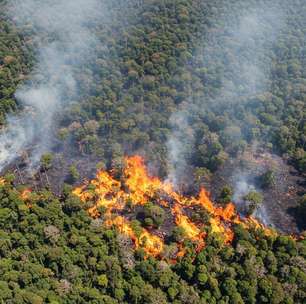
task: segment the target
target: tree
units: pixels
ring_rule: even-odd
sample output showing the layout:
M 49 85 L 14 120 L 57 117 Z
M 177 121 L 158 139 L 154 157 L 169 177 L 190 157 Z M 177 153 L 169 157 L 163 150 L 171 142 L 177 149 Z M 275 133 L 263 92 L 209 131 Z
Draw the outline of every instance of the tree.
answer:
M 71 165 L 69 169 L 70 178 L 72 182 L 76 182 L 80 177 L 80 175 L 76 166 L 75 165 Z
M 250 191 L 243 199 L 249 204 L 248 213 L 248 214 L 252 214 L 262 203 L 263 202 L 263 198 L 262 194 L 256 191 Z
M 185 232 L 184 228 L 177 226 L 179 227 L 174 227 L 172 231 L 172 236 L 173 240 L 177 242 L 181 242 L 184 238 L 185 234 Z
M 221 203 L 227 204 L 228 203 L 232 201 L 233 191 L 230 186 L 224 186 L 221 190 L 218 201 Z
M 108 279 L 106 275 L 104 274 L 100 275 L 97 279 L 97 282 L 99 286 L 104 287 L 104 288 L 107 287 L 108 283 Z
M 269 188 L 275 185 L 275 175 L 273 171 L 271 170 L 267 170 L 264 174 L 260 176 L 260 183 L 261 185 L 264 189 Z
M 42 155 L 40 163 L 41 163 L 41 167 L 45 170 L 47 170 L 51 169 L 52 165 L 53 157 L 52 153 L 47 153 Z
M 163 223 L 165 219 L 165 211 L 160 207 L 151 203 L 147 203 L 144 207 L 144 221 L 145 225 L 149 226 L 154 225 L 157 227 L 161 226 Z

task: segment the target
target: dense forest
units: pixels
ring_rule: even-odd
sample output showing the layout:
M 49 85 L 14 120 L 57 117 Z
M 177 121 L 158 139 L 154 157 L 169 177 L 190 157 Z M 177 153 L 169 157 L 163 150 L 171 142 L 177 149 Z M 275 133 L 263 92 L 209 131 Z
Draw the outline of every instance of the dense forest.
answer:
M 261 1 L 263 8 L 257 9 L 256 1 L 241 2 L 237 1 L 212 2 L 200 1 L 155 1 L 133 5 L 132 0 L 129 8 L 124 6 L 115 23 L 104 25 L 97 34 L 103 47 L 97 46 L 95 62 L 86 62 L 86 66 L 79 75 L 81 101 L 68 109 L 62 121 L 64 125 L 59 134 L 61 138 L 71 136 L 76 145 L 81 146 L 83 153 L 93 153 L 105 155 L 105 160 L 114 159 L 126 152 L 144 149 L 150 159 L 165 158 L 164 145 L 172 127 L 168 116 L 179 109 L 188 112 L 188 125 L 195 130 L 192 154 L 188 159 L 195 166 L 215 170 L 226 157 L 237 153 L 252 141 L 263 142 L 267 148 L 287 155 L 301 171 L 305 170 L 305 147 L 304 78 L 304 50 L 305 4 L 301 1 L 293 1 L 290 5 L 284 1 Z M 32 31 L 28 29 L 25 37 L 2 16 L 1 31 L 1 114 L 17 109 L 14 93 L 19 82 L 24 79 L 33 61 L 33 43 L 31 39 Z M 282 18 L 277 35 L 268 29 L 262 33 L 279 37 L 270 39 L 248 29 L 249 39 L 235 37 L 232 32 L 240 15 L 251 14 L 253 6 L 257 17 L 266 8 L 269 12 L 257 23 L 266 22 L 273 18 Z M 270 67 L 260 72 L 269 73 L 269 79 L 254 80 L 250 86 L 251 79 L 243 79 L 257 73 L 251 68 L 260 60 Z M 242 55 L 242 62 L 248 63 L 252 71 L 246 74 L 235 66 Z M 258 45 L 266 47 L 253 61 L 254 50 L 249 47 Z M 270 16 L 274 10 L 282 9 L 283 16 Z M 224 93 L 224 79 L 232 84 Z M 271 21 L 270 27 L 277 27 L 277 21 Z M 228 42 L 231 38 L 238 45 L 233 46 Z M 120 9 L 120 1 L 115 6 Z M 259 77 L 268 78 L 262 73 Z M 245 41 L 250 45 L 244 46 Z
M 306 155 L 306 3 L 302 0 L 246 0 L 132 0 L 128 1 L 90 0 L 88 6 L 98 3 L 104 6 L 103 14 L 86 11 L 93 18 L 82 22 L 93 37 L 75 36 L 78 32 L 68 35 L 69 29 L 57 24 L 54 28 L 31 16 L 20 22 L 23 12 L 13 11 L 15 1 L 0 0 L 0 169 L 4 177 L 0 182 L 0 297 L 4 303 L 304 303 L 306 298 L 306 244 L 302 232 L 305 228 L 306 204 L 305 183 Z M 293 212 L 301 232 L 300 237 L 264 233 L 264 227 L 248 228 L 238 223 L 233 224 L 233 240 L 225 245 L 219 233 L 209 233 L 203 248 L 196 250 L 196 242 L 184 237 L 185 232 L 170 225 L 165 242 L 168 249 L 179 240 L 186 248 L 185 254 L 173 261 L 165 253 L 149 257 L 141 247 L 131 251 L 133 244 L 122 240 L 122 233 L 113 227 L 104 226 L 105 210 L 99 208 L 99 216 L 92 217 L 88 211 L 99 199 L 99 191 L 85 203 L 73 192 L 84 178 L 93 178 L 97 169 L 107 170 L 124 184 L 125 155 L 140 154 L 146 161 L 151 174 L 173 183 L 188 196 L 194 195 L 202 187 L 214 183 L 213 174 L 220 175 L 225 164 L 239 159 L 246 151 L 251 154 L 255 151 L 279 157 L 301 180 L 296 196 L 296 206 Z M 134 230 L 154 228 L 155 234 L 167 224 L 168 214 L 164 206 L 156 206 L 158 191 L 147 205 L 130 210 Z M 255 176 L 257 189 L 253 189 L 243 198 L 249 204 L 245 215 L 249 216 L 262 204 L 263 194 L 279 182 L 275 172 L 269 169 Z M 12 152 L 5 140 L 11 135 L 5 130 L 23 118 L 35 121 L 23 139 L 10 163 L 2 162 L 6 151 Z M 48 101 L 47 91 L 38 96 L 48 109 L 23 101 L 24 87 L 36 88 L 48 82 L 51 87 L 58 87 L 61 102 L 53 107 Z M 225 177 L 217 200 L 223 208 L 235 197 L 235 190 Z M 205 226 L 210 216 L 199 207 L 185 214 Z M 41 61 L 45 43 L 51 44 L 53 53 L 42 66 Z M 66 73 L 77 85 L 71 90 L 57 83 L 67 81 Z M 29 3 L 40 6 L 39 1 L 25 0 L 25 5 Z M 73 16 L 67 16 L 73 27 L 77 21 Z M 132 263 L 127 263 L 125 250 L 129 252 Z M 127 199 L 126 205 L 133 205 L 133 199 Z M 87 1 L 77 0 L 81 7 Z M 73 44 L 63 38 L 78 41 Z
M 233 303 L 304 303 L 306 283 L 306 243 L 304 239 L 296 240 L 291 237 L 272 234 L 267 236 L 262 229 L 247 229 L 240 224 L 234 226 L 234 238 L 230 244 L 224 244 L 220 233 L 211 233 L 205 240 L 205 246 L 200 252 L 196 251 L 196 243 L 189 240 L 181 229 L 172 229 L 162 255 L 155 258 L 147 255 L 141 247 L 134 251 L 131 243 L 114 229 L 103 227 L 101 217 L 92 220 L 86 211 L 92 203 L 82 204 L 78 196 L 71 194 L 71 189 L 66 188 L 60 199 L 47 190 L 36 193 L 12 187 L 13 177 L 8 175 L 0 188 L 1 201 L 0 278 L 1 298 L 4 303 Z M 142 225 L 147 226 L 149 218 L 157 224 L 161 219 L 159 206 L 145 206 L 146 221 L 142 222 L 136 221 L 133 226 L 136 235 Z M 186 254 L 173 263 L 167 253 L 178 240 L 185 246 Z M 193 215 L 207 222 L 207 217 L 198 210 Z

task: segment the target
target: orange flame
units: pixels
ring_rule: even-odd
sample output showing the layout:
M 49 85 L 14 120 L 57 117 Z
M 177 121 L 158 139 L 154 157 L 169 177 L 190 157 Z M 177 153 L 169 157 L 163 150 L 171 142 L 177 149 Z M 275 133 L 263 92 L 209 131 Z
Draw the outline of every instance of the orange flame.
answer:
M 29 199 L 32 192 L 32 190 L 30 189 L 24 189 L 26 190 L 22 191 L 21 196 L 22 200 L 25 201 Z
M 26 189 L 22 191 L 20 195 L 21 199 L 24 201 L 28 208 L 32 208 L 33 206 L 30 199 L 31 197 L 32 190 L 30 189 Z
M 153 197 L 156 191 L 162 188 L 162 182 L 157 178 L 153 178 L 149 177 L 143 160 L 140 156 L 134 156 L 126 159 L 126 167 L 124 172 L 126 179 L 126 184 L 130 191 L 130 198 L 134 204 L 138 204 L 142 205 L 147 203 L 149 197 Z
M 109 227 L 114 226 L 118 229 L 119 232 L 126 235 L 130 237 L 134 243 L 136 248 L 143 248 L 146 253 L 153 256 L 159 256 L 163 250 L 164 245 L 162 239 L 155 235 L 150 234 L 147 230 L 143 229 L 139 237 L 136 236 L 128 220 L 121 216 L 118 216 L 113 219 L 108 219 L 104 224 Z
M 208 212 L 213 213 L 215 209 L 208 195 L 208 194 L 205 189 L 202 188 L 199 195 L 199 199 L 198 201 Z
M 73 193 L 80 198 L 83 203 L 89 203 L 88 212 L 94 218 L 100 217 L 102 211 L 106 227 L 115 226 L 119 232 L 128 236 L 132 239 L 136 248 L 143 248 L 147 255 L 151 255 L 156 257 L 161 255 L 164 247 L 164 240 L 150 231 L 143 228 L 138 238 L 132 228 L 130 220 L 122 214 L 128 202 L 134 205 L 144 205 L 149 202 L 153 202 L 165 209 L 169 209 L 173 217 L 173 223 L 178 226 L 184 229 L 186 238 L 189 239 L 197 244 L 197 250 L 201 250 L 205 245 L 205 239 L 207 235 L 203 232 L 204 224 L 196 224 L 187 216 L 185 211 L 194 206 L 198 206 L 206 210 L 211 219 L 204 225 L 211 233 L 215 233 L 222 236 L 225 244 L 231 243 L 234 237 L 232 226 L 235 224 L 241 224 L 246 228 L 263 229 L 267 235 L 272 235 L 271 230 L 267 229 L 253 218 L 241 219 L 236 212 L 234 205 L 230 203 L 224 208 L 215 206 L 211 200 L 208 193 L 205 189 L 201 189 L 198 198 L 192 197 L 186 197 L 173 190 L 173 186 L 154 177 L 150 177 L 144 163 L 144 160 L 139 156 L 134 156 L 125 158 L 125 166 L 121 182 L 114 179 L 111 174 L 105 171 L 99 171 L 95 179 L 83 186 L 75 189 Z M 183 256 L 186 251 L 181 244 L 177 244 L 178 248 L 177 258 Z
M 172 209 L 172 213 L 174 214 L 175 218 L 175 222 L 177 226 L 183 228 L 184 231 L 186 236 L 191 240 L 197 242 L 197 251 L 200 251 L 205 245 L 204 237 L 205 239 L 206 234 L 199 229 L 187 216 L 183 214 L 182 209 L 178 204 L 175 204 Z M 178 256 L 180 256 L 185 252 L 184 249 L 179 251 Z

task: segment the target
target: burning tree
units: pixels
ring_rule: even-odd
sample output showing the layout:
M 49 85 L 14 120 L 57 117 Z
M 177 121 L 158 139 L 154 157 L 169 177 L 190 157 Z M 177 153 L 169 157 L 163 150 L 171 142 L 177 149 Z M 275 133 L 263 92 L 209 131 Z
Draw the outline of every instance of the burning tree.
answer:
M 224 207 L 216 206 L 211 200 L 206 190 L 202 188 L 198 197 L 192 197 L 185 196 L 174 190 L 173 185 L 149 175 L 143 159 L 139 156 L 126 157 L 122 177 L 118 181 L 111 172 L 103 170 L 98 171 L 96 178 L 84 185 L 74 190 L 74 194 L 79 197 L 84 204 L 91 202 L 87 212 L 94 218 L 103 217 L 104 226 L 115 227 L 119 232 L 132 240 L 135 248 L 142 248 L 147 255 L 162 257 L 171 232 L 174 226 L 181 231 L 181 237 L 176 238 L 177 243 L 176 258 L 185 255 L 184 241 L 191 241 L 199 252 L 205 245 L 205 240 L 209 234 L 221 236 L 225 245 L 231 243 L 234 237 L 233 227 L 238 223 L 247 228 L 253 227 L 263 229 L 268 233 L 273 234 L 270 230 L 266 229 L 253 218 L 241 219 L 236 212 L 233 204 L 229 203 Z M 206 221 L 193 220 L 192 214 L 199 209 L 204 211 L 208 216 Z M 135 209 L 143 217 L 143 225 L 135 230 Z

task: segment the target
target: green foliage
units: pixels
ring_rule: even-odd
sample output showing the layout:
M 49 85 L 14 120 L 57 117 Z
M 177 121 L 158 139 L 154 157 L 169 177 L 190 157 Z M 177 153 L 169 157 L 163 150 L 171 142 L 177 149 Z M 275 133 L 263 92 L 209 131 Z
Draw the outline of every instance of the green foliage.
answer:
M 80 102 L 60 110 L 58 120 L 62 122 L 57 133 L 64 145 L 68 143 L 84 154 L 93 154 L 112 161 L 121 157 L 124 152 L 134 150 L 144 150 L 150 159 L 161 164 L 159 169 L 162 176 L 167 172 L 165 143 L 171 129 L 169 117 L 189 100 L 193 100 L 186 114 L 191 128 L 195 131 L 192 139 L 185 142 L 192 154 L 187 157 L 190 165 L 197 169 L 196 180 L 219 168 L 229 157 L 234 157 L 255 141 L 289 156 L 291 160 L 301 172 L 305 171 L 306 162 L 305 139 L 305 95 L 303 91 L 305 84 L 305 62 L 303 54 L 305 40 L 302 32 L 305 25 L 305 4 L 299 0 L 293 0 L 288 3 L 248 0 L 246 6 L 243 0 L 199 1 L 182 0 L 170 1 L 132 1 L 132 5 L 105 0 L 114 14 L 111 27 L 97 25 L 95 34 L 100 42 L 94 51 L 97 59 L 86 63 L 86 68 L 82 67 L 77 80 L 81 90 Z M 241 58 L 253 58 L 254 49 L 245 47 L 237 54 L 235 45 L 226 41 L 237 41 L 230 34 L 237 26 L 237 20 L 259 6 L 267 7 L 274 11 L 283 11 L 287 19 L 286 28 L 281 30 L 271 46 L 266 46 L 266 38 L 249 33 L 251 42 L 262 47 L 262 63 L 271 62 L 268 88 L 258 93 L 248 90 L 249 83 L 247 77 L 240 77 L 232 66 Z M 26 80 L 26 76 L 34 65 L 32 27 L 28 23 L 26 33 L 20 34 L 5 14 L 6 1 L 1 1 L 0 19 L 0 124 L 4 124 L 4 114 L 18 109 L 14 94 L 19 83 Z M 228 81 L 225 93 L 223 81 Z M 47 37 L 51 42 L 54 37 Z
M 225 203 L 224 204 L 228 203 L 232 201 L 233 191 L 230 186 L 225 186 L 221 189 L 221 193 L 220 193 L 218 201 L 221 203 Z
M 264 173 L 264 174 L 260 176 L 260 183 L 263 188 L 268 188 L 272 187 L 275 183 L 275 175 L 273 171 L 271 170 L 269 170 Z
M 263 197 L 261 193 L 254 191 L 250 191 L 244 198 L 244 200 L 255 204 L 258 205 L 260 205 L 263 201 Z
M 185 230 L 181 227 L 177 226 L 179 227 L 174 227 L 174 229 L 172 231 L 172 237 L 175 242 L 181 242 L 184 238 L 185 234 Z
M 245 231 L 243 227 L 237 226 L 235 230 L 235 239 L 232 245 L 221 246 L 212 238 L 207 238 L 205 248 L 196 254 L 191 246 L 187 251 L 186 255 L 174 264 L 152 258 L 146 258 L 142 250 L 136 251 L 133 260 L 133 268 L 126 268 L 126 251 L 133 250 L 125 246 L 123 250 L 117 231 L 105 229 L 101 222 L 93 221 L 82 208 L 82 204 L 75 196 L 66 194 L 59 200 L 49 192 L 31 193 L 31 207 L 25 205 L 11 184 L 0 188 L 0 274 L 0 298 L 3 302 L 34 303 L 73 303 L 77 302 L 118 303 L 201 303 L 268 303 L 304 303 L 305 298 L 306 275 L 305 271 L 306 241 L 296 241 L 289 237 L 281 236 L 275 238 L 262 236 L 259 240 L 254 230 Z M 175 227 L 176 240 L 182 242 L 184 232 Z M 140 234 L 142 227 L 138 221 L 133 221 L 132 228 Z M 171 247 L 171 240 L 166 240 L 167 246 Z
M 102 287 L 107 287 L 108 283 L 108 280 L 106 275 L 104 274 L 103 274 L 99 276 L 98 279 L 98 285 Z
M 262 203 L 263 201 L 263 195 L 260 193 L 256 191 L 251 191 L 242 199 L 248 203 L 249 203 L 248 213 L 251 215 Z
M 80 175 L 76 166 L 75 165 L 71 165 L 69 169 L 70 177 L 72 182 L 76 182 L 80 177 Z
M 18 106 L 14 96 L 17 86 L 25 77 L 33 63 L 30 47 L 24 43 L 24 39 L 20 36 L 10 21 L 8 21 L 5 15 L 5 11 L 3 8 L 4 4 L 3 0 L 0 4 L 1 8 L 0 13 L 0 101 L 0 125 L 5 124 L 5 114 L 16 111 Z
M 41 156 L 41 161 L 40 159 L 41 166 L 44 170 L 48 170 L 51 169 L 52 165 L 53 157 L 52 153 L 46 153 Z
M 147 226 L 153 226 L 153 225 L 157 227 L 161 226 L 164 222 L 165 218 L 165 210 L 160 207 L 152 203 L 149 203 L 144 206 L 144 224 Z
M 306 165 L 305 136 L 305 27 L 305 1 L 259 1 L 277 9 L 278 5 L 288 14 L 285 28 L 279 33 L 279 37 L 260 59 L 271 62 L 269 89 L 257 94 L 249 94 L 244 81 L 228 82 L 228 92 L 222 92 L 222 78 L 235 81 L 236 75 L 225 63 L 233 60 L 238 67 L 239 60 L 230 46 L 235 44 L 235 39 L 228 39 L 229 29 L 236 25 L 238 18 L 259 2 L 255 0 L 194 1 L 190 0 L 108 1 L 118 13 L 111 28 L 96 27 L 99 44 L 96 48 L 97 60 L 86 63 L 86 67 L 79 72 L 80 102 L 61 110 L 58 119 L 61 123 L 58 136 L 66 146 L 72 146 L 80 153 L 112 161 L 118 175 L 122 169 L 122 156 L 128 151 L 144 151 L 153 163 L 161 164 L 159 170 L 162 176 L 167 174 L 165 143 L 171 130 L 169 119 L 172 113 L 185 107 L 187 101 L 192 100 L 187 119 L 194 132 L 189 134 L 187 163 L 195 169 L 194 178 L 198 185 L 209 180 L 211 172 L 215 171 L 231 157 L 235 157 L 255 141 L 286 155 L 301 172 L 305 172 Z M 214 238 L 207 238 L 205 248 L 198 252 L 186 240 L 187 252 L 175 265 L 152 258 L 146 258 L 142 249 L 131 255 L 132 267 L 126 267 L 126 253 L 133 249 L 122 250 L 117 232 L 103 227 L 102 223 L 89 218 L 80 199 L 70 193 L 71 188 L 67 185 L 60 199 L 45 191 L 32 195 L 30 209 L 20 198 L 13 186 L 14 176 L 10 176 L 8 185 L 0 186 L 0 298 L 3 303 L 177 303 L 191 304 L 210 303 L 306 303 L 306 244 L 304 240 L 297 241 L 285 236 L 273 237 L 261 236 L 241 226 L 236 227 L 233 245 L 223 246 Z M 31 23 L 27 27 L 27 33 L 23 38 L 4 15 L 6 1 L 0 1 L 0 125 L 5 123 L 4 114 L 19 110 L 14 94 L 19 83 L 25 80 L 33 65 Z M 150 204 L 144 208 L 144 222 L 132 221 L 132 228 L 138 237 L 143 229 L 141 224 L 161 226 L 166 216 L 160 207 Z M 185 231 L 177 226 L 165 244 L 171 260 L 172 241 L 184 242 Z M 46 154 L 41 159 L 42 168 L 47 171 L 52 165 L 52 154 Z M 263 198 L 257 193 L 251 193 L 245 198 L 257 206 Z M 220 201 L 228 202 L 232 194 L 230 188 L 223 188 Z M 273 185 L 273 175 L 267 172 L 262 185 Z M 299 212 L 302 217 L 306 217 L 306 201 L 302 200 Z M 72 179 L 78 179 L 76 168 L 70 167 Z M 231 87 L 240 92 L 231 99 Z M 202 60 L 203 53 L 209 57 L 208 63 Z M 124 2 L 132 3 L 127 10 Z

